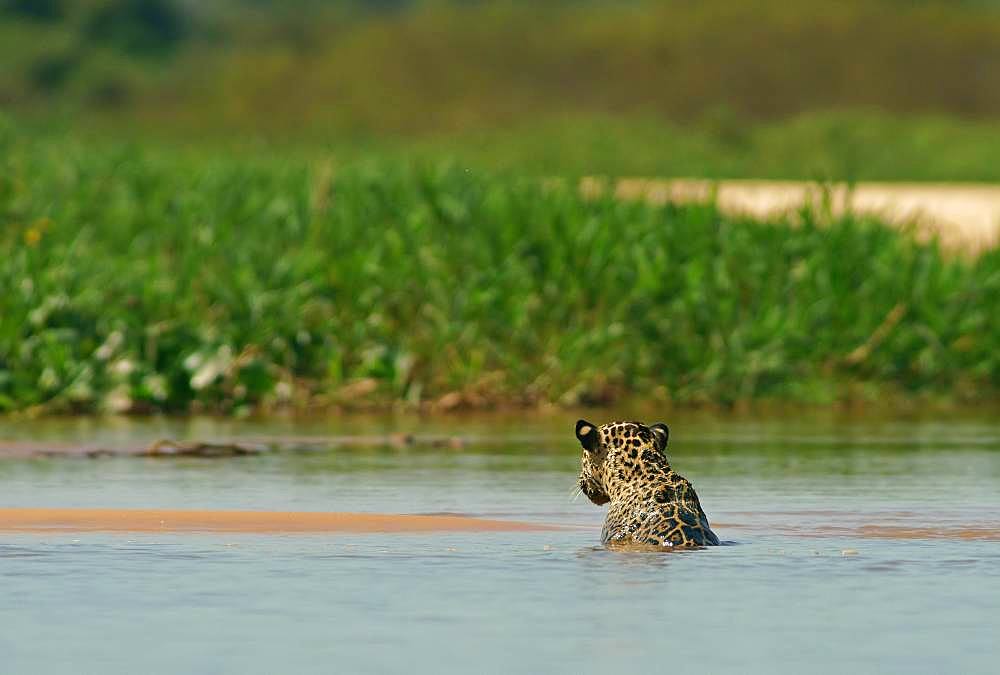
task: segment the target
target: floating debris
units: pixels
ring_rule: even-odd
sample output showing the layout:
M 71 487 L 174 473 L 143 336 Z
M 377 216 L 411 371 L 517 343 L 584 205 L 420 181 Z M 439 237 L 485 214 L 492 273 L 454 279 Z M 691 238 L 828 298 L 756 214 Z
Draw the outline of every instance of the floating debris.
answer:
M 383 435 L 358 436 L 245 438 L 196 440 L 160 439 L 150 443 L 114 444 L 102 445 L 41 441 L 0 441 L 0 459 L 75 457 L 91 458 L 116 457 L 175 457 L 232 458 L 282 452 L 327 451 L 339 448 L 377 448 L 412 449 L 427 448 L 460 450 L 472 445 L 488 442 L 487 438 L 448 435 L 434 436 L 420 436 L 408 433 L 392 433 Z M 530 440 L 526 439 L 504 439 L 506 443 Z
M 263 445 L 228 442 L 219 443 L 209 442 L 180 442 L 169 440 L 160 440 L 150 445 L 145 451 L 135 454 L 148 457 L 174 457 L 178 456 L 214 458 L 256 455 L 268 452 L 269 448 Z

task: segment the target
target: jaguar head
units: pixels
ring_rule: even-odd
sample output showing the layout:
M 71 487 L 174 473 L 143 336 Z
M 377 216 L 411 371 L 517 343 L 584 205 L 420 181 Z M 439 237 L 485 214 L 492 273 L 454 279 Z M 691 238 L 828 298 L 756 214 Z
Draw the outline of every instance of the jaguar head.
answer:
M 638 422 L 613 422 L 599 427 L 581 418 L 576 424 L 576 436 L 583 449 L 578 485 L 582 492 L 596 505 L 602 505 L 611 501 L 611 490 L 616 478 L 621 478 L 635 471 L 640 464 L 648 460 L 650 452 L 654 452 L 658 458 L 663 458 L 669 437 L 669 430 L 666 424 L 659 423 L 648 427 Z

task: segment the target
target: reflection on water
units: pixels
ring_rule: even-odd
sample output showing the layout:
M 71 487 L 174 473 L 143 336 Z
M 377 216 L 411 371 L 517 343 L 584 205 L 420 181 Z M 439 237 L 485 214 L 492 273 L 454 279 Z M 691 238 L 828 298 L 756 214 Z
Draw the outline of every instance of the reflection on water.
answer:
M 731 421 L 697 418 L 672 423 L 672 457 L 676 468 L 693 481 L 719 536 L 740 544 L 677 554 L 611 551 L 597 545 L 603 510 L 568 498 L 579 455 L 566 421 L 463 421 L 455 428 L 412 420 L 256 425 L 168 422 L 112 424 L 66 421 L 40 429 L 24 424 L 0 427 L 0 439 L 136 442 L 164 437 L 413 432 L 483 434 L 499 440 L 458 450 L 394 447 L 285 453 L 228 459 L 164 458 L 41 459 L 0 461 L 0 507 L 114 507 L 453 513 L 574 526 L 551 532 L 460 532 L 429 534 L 250 535 L 246 534 L 0 534 L 0 644 L 5 672 L 61 673 L 204 672 L 616 672 L 666 669 L 679 662 L 710 672 L 995 672 L 995 615 L 1000 597 L 1000 424 L 990 422 Z

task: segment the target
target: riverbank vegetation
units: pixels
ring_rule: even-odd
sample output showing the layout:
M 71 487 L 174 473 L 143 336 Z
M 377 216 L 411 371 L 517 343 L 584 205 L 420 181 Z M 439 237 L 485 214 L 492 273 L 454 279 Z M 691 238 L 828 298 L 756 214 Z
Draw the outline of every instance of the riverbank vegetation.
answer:
M 712 204 L 656 206 L 607 198 L 583 199 L 575 187 L 455 164 L 368 160 L 345 164 L 264 153 L 239 157 L 33 134 L 7 122 L 0 137 L 0 409 L 41 411 L 247 411 L 280 407 L 465 407 L 606 404 L 631 396 L 681 404 L 730 404 L 761 400 L 827 403 L 842 400 L 875 400 L 887 393 L 962 401 L 990 399 L 1000 385 L 1000 250 L 971 259 L 953 256 L 868 217 L 831 217 L 819 206 L 785 219 L 755 220 L 721 214 Z

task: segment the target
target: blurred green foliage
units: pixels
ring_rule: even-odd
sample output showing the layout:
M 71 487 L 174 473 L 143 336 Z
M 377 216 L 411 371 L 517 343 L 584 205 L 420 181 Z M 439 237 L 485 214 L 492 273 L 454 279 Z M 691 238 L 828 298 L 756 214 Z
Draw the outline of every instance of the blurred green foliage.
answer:
M 818 0 L 588 1 L 584 2 L 336 1 L 217 0 L 208 4 L 173 0 L 0 0 L 0 106 L 23 119 L 72 120 L 72 125 L 143 136 L 215 138 L 254 135 L 307 144 L 325 141 L 345 149 L 448 154 L 478 163 L 552 172 L 636 173 L 902 179 L 997 180 L 1000 139 L 1000 17 L 998 3 L 933 0 Z
M 710 204 L 660 207 L 605 198 L 584 200 L 573 187 L 444 164 L 409 165 L 392 160 L 349 164 L 258 155 L 227 156 L 36 135 L 5 122 L 0 137 L 0 410 L 238 410 L 309 404 L 378 405 L 437 401 L 443 405 L 607 403 L 633 394 L 664 401 L 733 403 L 763 398 L 818 402 L 897 391 L 910 396 L 944 396 L 962 400 L 992 397 L 1000 384 L 1000 249 L 971 260 L 955 258 L 866 217 L 833 218 L 811 209 L 800 212 L 797 225 L 725 216 Z
M 775 122 L 727 125 L 710 119 L 690 126 L 650 119 L 570 118 L 524 124 L 517 128 L 434 135 L 419 138 L 329 142 L 326 147 L 341 158 L 354 159 L 371 152 L 404 158 L 449 159 L 489 170 L 501 169 L 541 175 L 694 176 L 713 178 L 750 178 L 861 181 L 1000 181 L 1000 122 L 963 122 L 941 117 L 894 117 L 880 112 L 814 112 Z

